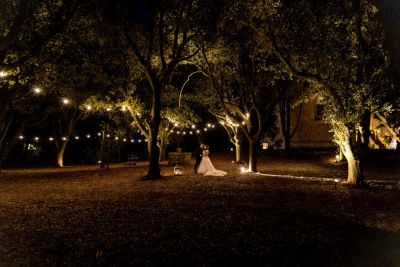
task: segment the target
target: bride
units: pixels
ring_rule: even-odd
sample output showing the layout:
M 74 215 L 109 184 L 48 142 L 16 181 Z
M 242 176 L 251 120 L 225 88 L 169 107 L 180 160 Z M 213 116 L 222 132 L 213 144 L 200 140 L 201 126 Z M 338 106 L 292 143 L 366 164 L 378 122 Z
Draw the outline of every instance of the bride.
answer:
M 203 145 L 203 150 L 202 159 L 198 168 L 197 172 L 206 176 L 224 176 L 228 173 L 227 172 L 220 170 L 216 170 L 213 165 L 209 157 L 209 146 L 207 145 Z

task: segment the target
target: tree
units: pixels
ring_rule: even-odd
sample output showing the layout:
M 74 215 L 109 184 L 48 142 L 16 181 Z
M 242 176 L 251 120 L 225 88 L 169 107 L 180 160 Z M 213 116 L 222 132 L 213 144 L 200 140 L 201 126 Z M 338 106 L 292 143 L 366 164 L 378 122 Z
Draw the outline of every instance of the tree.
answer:
M 0 7 L 0 15 L 2 19 L 0 23 L 0 54 L 1 98 L 2 104 L 0 110 L 1 114 L 0 119 L 0 123 L 2 131 L 2 140 L 4 143 L 0 145 L 4 149 L 2 155 L 3 161 L 11 149 L 18 137 L 25 127 L 37 124 L 43 120 L 34 118 L 40 114 L 38 111 L 37 102 L 30 101 L 33 93 L 37 93 L 38 87 L 34 87 L 41 78 L 36 74 L 38 56 L 39 56 L 43 48 L 49 41 L 54 39 L 68 24 L 74 15 L 81 1 L 59 1 L 57 4 L 52 1 L 5 1 Z M 18 128 L 11 127 L 12 124 L 17 124 Z M 20 120 L 16 118 L 17 114 L 21 115 Z
M 68 26 L 64 28 L 63 33 L 43 45 L 41 54 L 37 60 L 37 70 L 38 82 L 43 90 L 42 94 L 48 98 L 47 106 L 50 106 L 50 120 L 49 125 L 53 130 L 57 152 L 57 165 L 63 168 L 63 164 L 64 153 L 76 125 L 83 115 L 81 108 L 86 100 L 92 95 L 100 92 L 111 86 L 109 70 L 115 68 L 116 63 L 109 63 L 106 68 L 103 64 L 113 58 L 116 62 L 119 58 L 115 56 L 116 52 L 112 47 L 104 44 L 105 36 L 98 28 L 98 19 L 95 12 L 92 11 L 92 5 L 83 5 L 76 13 L 74 18 L 70 22 Z M 115 86 L 117 81 L 113 81 Z
M 161 99 L 166 87 L 170 84 L 171 76 L 176 68 L 180 63 L 190 59 L 198 52 L 195 43 L 196 39 L 201 37 L 202 33 L 202 28 L 199 22 L 199 18 L 207 17 L 203 4 L 208 4 L 198 1 L 184 1 L 162 2 L 154 1 L 147 2 L 117 1 L 109 5 L 117 29 L 122 33 L 135 64 L 139 65 L 149 85 L 146 89 L 151 97 L 152 105 L 150 111 L 149 132 L 150 134 L 148 138 L 149 146 L 149 165 L 148 174 L 142 179 L 152 179 L 160 177 L 159 160 L 159 151 L 157 147 L 157 140 L 161 119 Z M 118 17 L 117 22 L 115 17 Z
M 274 115 L 275 106 L 278 100 L 278 95 L 273 79 L 266 70 L 269 63 L 268 61 L 262 60 L 257 47 L 253 45 L 252 35 L 248 33 L 246 27 L 240 27 L 229 40 L 226 40 L 218 51 L 218 58 L 214 56 L 217 53 L 211 49 L 208 53 L 203 48 L 202 53 L 204 60 L 204 71 L 209 78 L 210 82 L 210 87 L 215 91 L 211 98 L 216 100 L 217 106 L 213 107 L 212 111 L 224 126 L 230 136 L 233 136 L 233 141 L 237 150 L 236 161 L 240 156 L 240 149 L 239 128 L 248 141 L 249 148 L 248 171 L 257 172 L 257 159 L 256 152 L 259 139 L 264 131 L 267 123 Z
M 378 18 L 378 8 L 369 1 L 360 0 L 345 3 L 333 1 L 327 2 L 319 2 L 299 1 L 295 3 L 281 2 L 275 5 L 272 12 L 265 13 L 256 11 L 258 7 L 266 7 L 259 2 L 257 6 L 252 6 L 255 15 L 246 22 L 259 34 L 260 40 L 269 44 L 289 75 L 308 82 L 313 91 L 318 95 L 320 102 L 325 104 L 325 119 L 332 127 L 338 144 L 344 153 L 348 163 L 348 173 L 347 184 L 358 186 L 364 185 L 363 167 L 370 134 L 369 127 L 370 113 L 384 109 L 387 95 L 392 89 L 390 81 L 386 71 L 389 67 L 389 56 L 384 47 L 384 33 Z M 358 133 L 358 150 L 355 151 L 351 144 L 350 131 L 354 126 Z M 254 26 L 262 20 L 265 24 L 265 29 L 258 29 Z

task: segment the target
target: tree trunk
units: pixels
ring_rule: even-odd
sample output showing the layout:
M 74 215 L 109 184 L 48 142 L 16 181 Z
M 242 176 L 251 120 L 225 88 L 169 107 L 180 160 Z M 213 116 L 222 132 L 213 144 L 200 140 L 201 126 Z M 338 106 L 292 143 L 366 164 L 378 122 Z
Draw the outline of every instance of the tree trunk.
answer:
M 149 151 L 149 166 L 147 175 L 142 178 L 144 180 L 149 180 L 156 179 L 161 177 L 159 166 L 159 150 L 157 144 L 157 140 L 161 118 L 160 111 L 161 107 L 160 103 L 161 99 L 162 84 L 154 84 L 153 90 L 152 103 L 151 115 L 150 126 L 150 133 L 148 141 Z
M 339 152 L 337 161 L 340 162 L 344 160 L 344 156 L 342 148 L 339 146 L 338 151 L 339 149 L 338 153 Z
M 249 139 L 249 162 L 248 171 L 251 172 L 257 172 L 257 166 L 256 149 L 256 141 L 253 139 Z
M 359 168 L 360 176 L 359 180 L 357 184 L 361 186 L 365 184 L 364 179 L 364 166 L 367 159 L 369 148 L 369 142 L 371 135 L 370 127 L 371 117 L 371 112 L 367 111 L 365 111 L 362 117 L 362 119 L 360 125 L 360 131 L 359 131 L 361 136 L 360 141 L 358 155 Z
M 343 124 L 337 124 L 332 127 L 335 133 L 336 141 L 340 147 L 348 163 L 348 174 L 347 181 L 344 183 L 353 186 L 359 186 L 363 184 L 363 176 L 362 169 L 360 169 L 360 163 L 358 158 L 354 154 L 351 146 L 350 139 L 350 132 L 347 126 Z
M 363 180 L 363 176 L 361 171 L 360 168 L 359 161 L 354 155 L 349 142 L 344 142 L 343 147 L 344 154 L 348 163 L 348 175 L 347 179 L 346 184 L 357 186 L 360 185 L 362 180 Z
M 241 145 L 240 141 L 236 141 L 238 142 L 235 142 L 235 150 L 236 154 L 235 159 L 236 157 L 236 163 L 242 162 L 241 151 Z
M 18 128 L 18 129 L 9 142 L 5 142 L 2 147 L 3 148 L 1 152 L 0 163 L 0 173 L 1 171 L 1 170 L 5 160 L 6 160 L 12 149 L 15 145 L 18 139 L 18 138 L 22 133 L 25 128 L 28 121 L 28 119 L 25 119 L 20 125 Z
M 160 139 L 160 146 L 159 144 L 160 152 L 159 161 L 166 161 L 167 159 L 167 150 L 168 140 L 168 136 L 165 132 L 164 134 L 161 134 Z
M 104 150 L 105 136 L 105 130 L 103 130 L 102 135 L 102 137 L 100 145 L 100 169 L 104 169 L 105 167 L 105 157 L 106 159 Z
M 156 179 L 160 177 L 159 160 L 159 155 L 157 143 L 156 138 L 157 140 L 157 133 L 156 133 L 158 129 L 154 129 L 152 125 L 152 127 L 148 141 L 149 153 L 148 158 L 149 156 L 149 166 L 147 175 L 142 178 L 146 180 Z
M 280 111 L 281 129 L 284 140 L 284 144 L 285 156 L 289 156 L 291 152 L 291 124 L 290 103 L 290 99 L 287 99 L 286 94 L 285 94 L 283 99 L 281 100 Z
M 68 142 L 68 138 L 67 140 L 65 140 L 62 144 L 60 148 L 57 152 L 57 166 L 60 167 L 64 167 L 64 153 Z

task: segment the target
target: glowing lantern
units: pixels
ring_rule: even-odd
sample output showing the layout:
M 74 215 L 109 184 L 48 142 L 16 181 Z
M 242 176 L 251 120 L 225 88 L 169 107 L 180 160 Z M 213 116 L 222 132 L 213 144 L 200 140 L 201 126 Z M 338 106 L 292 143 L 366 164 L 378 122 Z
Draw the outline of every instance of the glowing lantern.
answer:
M 175 176 L 179 176 L 183 174 L 182 168 L 181 167 L 177 165 L 177 166 L 174 167 L 174 172 Z

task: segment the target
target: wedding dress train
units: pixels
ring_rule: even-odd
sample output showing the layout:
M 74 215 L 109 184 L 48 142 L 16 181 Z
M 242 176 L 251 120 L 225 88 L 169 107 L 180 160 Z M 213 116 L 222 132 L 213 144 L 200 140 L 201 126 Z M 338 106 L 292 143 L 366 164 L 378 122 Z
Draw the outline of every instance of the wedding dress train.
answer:
M 227 172 L 220 170 L 215 169 L 208 155 L 209 152 L 208 151 L 204 151 L 202 159 L 198 168 L 197 172 L 206 176 L 223 176 L 227 175 Z

